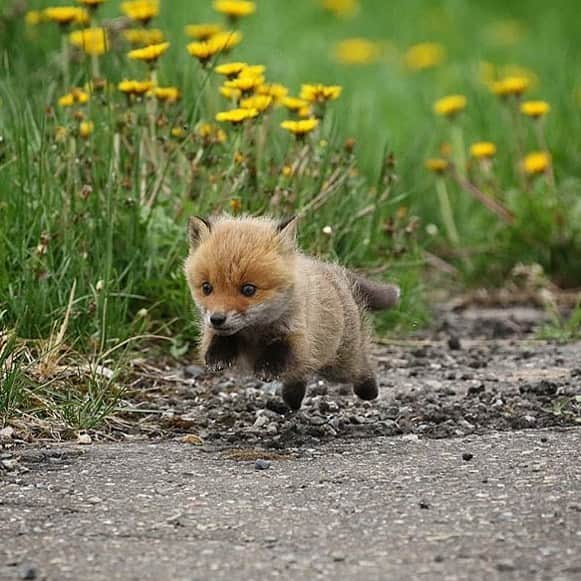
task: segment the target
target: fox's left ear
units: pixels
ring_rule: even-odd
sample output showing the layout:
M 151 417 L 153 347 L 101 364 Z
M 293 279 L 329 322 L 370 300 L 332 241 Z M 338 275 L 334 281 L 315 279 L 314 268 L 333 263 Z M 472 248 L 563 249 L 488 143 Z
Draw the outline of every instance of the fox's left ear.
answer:
M 211 224 L 209 220 L 198 216 L 190 217 L 188 224 L 188 238 L 190 246 L 192 249 L 197 247 L 204 239 L 208 237 L 211 231 Z
M 296 243 L 298 220 L 297 216 L 293 216 L 288 218 L 282 219 L 277 226 L 277 231 L 279 236 L 284 242 L 284 243 L 293 248 L 295 247 Z

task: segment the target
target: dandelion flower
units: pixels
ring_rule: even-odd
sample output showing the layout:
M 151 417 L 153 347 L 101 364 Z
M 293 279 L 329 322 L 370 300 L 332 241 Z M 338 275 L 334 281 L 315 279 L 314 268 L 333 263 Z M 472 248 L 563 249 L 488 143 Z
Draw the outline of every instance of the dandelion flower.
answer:
M 310 108 L 310 102 L 305 100 L 301 98 L 291 97 L 286 97 L 282 99 L 282 105 L 290 111 L 294 112 L 298 112 L 302 109 L 306 108 Z
M 238 31 L 227 31 L 229 32 L 218 33 L 205 41 L 189 43 L 186 47 L 190 55 L 198 59 L 202 65 L 205 65 L 211 58 L 220 53 L 226 53 L 240 43 L 242 39 L 242 33 Z
M 99 56 L 105 54 L 108 50 L 108 41 L 105 29 L 100 27 L 72 31 L 69 36 L 69 40 L 71 44 L 82 50 L 89 55 Z
M 340 95 L 343 89 L 339 86 L 327 86 L 320 84 L 303 84 L 301 87 L 300 98 L 310 103 L 320 102 L 325 102 L 331 100 L 336 100 Z
M 147 46 L 162 43 L 164 40 L 164 33 L 159 29 L 147 28 L 135 29 L 128 29 L 123 31 L 124 38 L 133 46 Z
M 256 6 L 254 2 L 246 0 L 216 0 L 213 5 L 214 10 L 227 16 L 231 19 L 234 20 L 253 14 L 256 10 Z
M 538 151 L 527 154 L 521 163 L 521 167 L 526 174 L 532 176 L 545 173 L 551 167 L 551 157 L 548 152 Z
M 265 74 L 266 68 L 264 65 L 248 65 L 243 67 L 239 74 L 240 77 L 259 77 Z
M 223 28 L 221 24 L 213 23 L 206 24 L 194 24 L 186 25 L 184 29 L 186 35 L 197 40 L 207 40 L 213 36 L 223 31 Z
M 151 45 L 133 50 L 128 53 L 128 59 L 144 61 L 149 64 L 154 64 L 168 49 L 171 43 L 167 42 Z
M 420 71 L 436 67 L 444 61 L 446 54 L 444 47 L 440 43 L 426 42 L 413 45 L 407 51 L 404 57 L 404 62 L 408 69 L 415 71 Z
M 378 43 L 362 38 L 348 38 L 336 44 L 334 50 L 334 57 L 339 63 L 350 65 L 366 65 L 377 61 L 381 55 L 381 49 Z
M 497 149 L 495 144 L 491 142 L 476 142 L 471 145 L 470 150 L 470 154 L 473 158 L 478 159 L 489 159 L 495 156 Z
M 171 136 L 177 139 L 181 139 L 185 137 L 186 133 L 183 127 L 173 127 L 170 132 Z
M 529 78 L 522 76 L 513 76 L 509 77 L 506 77 L 491 84 L 491 88 L 492 92 L 499 97 L 520 96 L 528 90 L 531 84 Z
M 240 199 L 238 198 L 233 198 L 229 201 L 229 205 L 231 210 L 234 214 L 236 214 L 240 212 L 242 208 L 242 203 Z
M 82 121 L 79 126 L 79 134 L 82 138 L 87 139 L 92 133 L 94 129 L 94 123 L 90 121 Z
M 305 119 L 303 120 L 293 121 L 291 120 L 283 121 L 280 126 L 284 129 L 288 131 L 298 137 L 301 137 L 311 132 L 318 127 L 319 123 L 319 119 Z
M 441 158 L 433 158 L 425 160 L 424 165 L 426 169 L 433 172 L 438 174 L 442 174 L 449 168 L 450 164 L 448 160 Z
M 121 3 L 121 9 L 124 14 L 132 20 L 139 22 L 146 25 L 151 19 L 159 14 L 159 2 L 156 0 L 134 0 Z
M 263 112 L 270 108 L 273 102 L 273 97 L 266 95 L 254 95 L 245 99 L 240 102 L 240 107 L 248 109 L 255 109 L 259 111 L 259 112 Z
M 242 92 L 240 89 L 233 88 L 231 87 L 221 86 L 219 89 L 220 94 L 227 99 L 237 101 L 241 98 Z
M 457 114 L 465 109 L 467 102 L 465 95 L 451 95 L 437 100 L 434 104 L 434 110 L 435 114 L 445 117 L 453 117 Z
M 335 16 L 344 18 L 353 17 L 359 10 L 359 4 L 358 0 L 322 0 L 322 5 L 325 10 L 334 14 Z
M 257 109 L 252 109 L 238 108 L 227 111 L 218 113 L 215 118 L 217 121 L 224 122 L 229 122 L 236 125 L 241 123 L 247 120 L 258 116 L 259 112 Z
M 99 6 L 105 2 L 105 0 L 77 0 L 77 2 L 86 6 L 90 9 L 95 10 Z
M 71 7 L 64 6 L 60 7 L 52 7 L 44 9 L 43 14 L 44 17 L 49 20 L 57 23 L 62 26 L 66 26 L 72 24 L 87 24 L 90 20 L 89 15 L 85 9 L 80 7 Z
M 549 113 L 550 109 L 549 103 L 542 101 L 526 101 L 521 104 L 520 109 L 523 114 L 529 117 L 537 119 L 542 117 Z
M 214 68 L 214 71 L 219 74 L 227 77 L 232 78 L 236 77 L 244 68 L 248 66 L 246 62 L 231 62 L 222 64 Z
M 197 127 L 195 132 L 197 137 L 201 138 L 205 144 L 209 145 L 212 144 L 218 144 L 223 143 L 227 140 L 227 136 L 223 129 L 213 124 L 209 123 L 202 123 Z
M 239 77 L 225 82 L 224 86 L 229 88 L 238 89 L 243 93 L 249 93 L 262 84 L 265 80 L 263 76 L 239 76 Z
M 177 87 L 169 86 L 171 87 L 155 87 L 152 92 L 155 97 L 158 101 L 169 103 L 174 103 L 178 101 L 181 97 L 181 93 Z
M 261 95 L 267 95 L 272 97 L 275 103 L 281 103 L 287 96 L 289 92 L 288 88 L 281 84 L 277 83 L 273 83 L 269 84 L 262 84 L 256 88 L 256 94 Z
M 120 82 L 118 86 L 119 91 L 128 95 L 143 95 L 153 89 L 153 82 L 149 80 L 144 81 L 132 80 L 127 80 L 127 79 Z
M 78 88 L 73 88 L 70 92 L 59 98 L 58 102 L 59 106 L 64 107 L 68 107 L 72 106 L 76 104 L 82 105 L 88 102 L 90 96 L 87 92 L 82 89 Z

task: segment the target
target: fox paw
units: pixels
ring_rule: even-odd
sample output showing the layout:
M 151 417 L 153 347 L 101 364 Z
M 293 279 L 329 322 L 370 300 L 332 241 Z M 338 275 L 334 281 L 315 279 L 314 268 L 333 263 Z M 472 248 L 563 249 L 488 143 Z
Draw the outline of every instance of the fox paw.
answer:
M 257 377 L 263 380 L 271 380 L 280 377 L 290 366 L 294 360 L 294 356 L 290 345 L 285 341 L 276 341 L 265 346 L 256 361 L 254 370 Z
M 375 400 L 378 396 L 378 386 L 377 381 L 375 377 L 371 377 L 359 382 L 354 384 L 353 388 L 354 392 L 360 399 L 365 400 Z
M 204 356 L 206 364 L 211 371 L 221 371 L 233 365 L 239 352 L 237 338 L 230 336 L 215 336 L 212 340 Z
M 306 392 L 306 383 L 303 381 L 298 381 L 293 383 L 287 383 L 283 384 L 282 393 L 282 397 L 286 405 L 293 411 L 299 410 Z

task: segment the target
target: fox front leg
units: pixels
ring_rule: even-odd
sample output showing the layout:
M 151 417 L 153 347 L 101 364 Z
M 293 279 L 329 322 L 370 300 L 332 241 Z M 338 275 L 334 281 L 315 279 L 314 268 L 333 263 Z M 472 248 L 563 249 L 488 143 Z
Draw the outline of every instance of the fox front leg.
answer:
M 212 335 L 205 338 L 204 343 L 202 347 L 204 359 L 207 366 L 213 371 L 220 371 L 233 365 L 240 352 L 239 339 L 235 336 L 228 336 Z
M 282 375 L 297 361 L 291 345 L 287 339 L 278 339 L 274 341 L 261 346 L 256 359 L 254 369 L 258 378 L 269 380 L 276 379 Z

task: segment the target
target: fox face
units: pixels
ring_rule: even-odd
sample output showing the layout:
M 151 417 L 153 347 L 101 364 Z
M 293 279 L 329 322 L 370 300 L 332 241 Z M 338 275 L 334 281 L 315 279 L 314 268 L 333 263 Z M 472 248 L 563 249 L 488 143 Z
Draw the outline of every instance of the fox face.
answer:
M 288 309 L 294 286 L 292 262 L 296 251 L 294 241 L 294 227 L 288 222 L 278 224 L 269 220 L 253 218 L 230 218 L 220 217 L 211 222 L 194 217 L 189 224 L 190 252 L 185 265 L 185 274 L 194 300 L 205 326 L 220 335 L 233 335 L 246 328 L 269 325 L 284 316 Z

